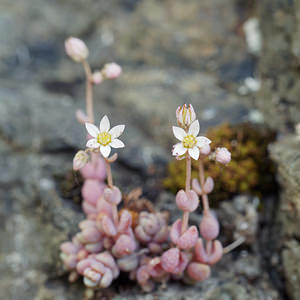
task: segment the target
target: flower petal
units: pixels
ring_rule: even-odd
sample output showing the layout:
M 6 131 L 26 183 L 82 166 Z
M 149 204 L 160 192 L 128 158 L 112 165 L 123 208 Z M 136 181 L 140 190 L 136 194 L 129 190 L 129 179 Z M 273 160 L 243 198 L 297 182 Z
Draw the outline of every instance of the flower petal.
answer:
M 99 133 L 99 129 L 93 124 L 89 123 L 85 123 L 86 128 L 89 134 L 93 137 L 97 137 L 97 136 Z
M 197 142 L 197 146 L 201 148 L 202 147 L 206 145 L 209 145 L 211 142 L 211 140 L 204 136 L 200 136 L 196 138 Z
M 180 156 L 186 153 L 187 149 L 183 147 L 183 144 L 181 143 L 177 143 L 179 144 L 174 145 L 172 152 L 172 155 L 176 156 Z
M 106 115 L 101 119 L 99 127 L 100 128 L 100 132 L 108 132 L 110 128 L 110 123 L 108 118 Z
M 114 148 L 124 148 L 125 146 L 123 142 L 121 140 L 117 139 L 113 139 L 109 145 Z
M 125 128 L 125 125 L 116 125 L 118 126 L 114 126 L 109 132 L 111 134 L 112 138 L 113 139 L 118 138 L 123 132 Z
M 200 152 L 200 151 L 198 147 L 192 147 L 194 148 L 190 148 L 188 151 L 189 154 L 193 159 L 198 160 Z
M 198 134 L 200 130 L 200 125 L 198 120 L 196 120 L 190 125 L 188 133 L 190 135 L 192 135 L 196 137 Z
M 185 136 L 187 135 L 185 131 L 183 131 L 185 130 L 179 127 L 174 126 L 172 127 L 174 136 L 181 141 L 182 141 Z
M 100 146 L 100 145 L 97 141 L 96 139 L 90 139 L 89 141 L 88 139 L 88 143 L 87 141 L 86 147 L 91 148 L 99 148 Z
M 111 147 L 108 145 L 106 146 L 101 146 L 100 149 L 101 154 L 106 158 L 108 157 L 111 151 Z

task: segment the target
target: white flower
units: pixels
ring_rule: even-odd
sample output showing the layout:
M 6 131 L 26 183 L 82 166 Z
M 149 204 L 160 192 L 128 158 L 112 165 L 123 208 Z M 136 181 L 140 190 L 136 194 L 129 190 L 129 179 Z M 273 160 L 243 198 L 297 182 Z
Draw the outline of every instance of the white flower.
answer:
M 173 131 L 174 135 L 177 139 L 181 141 L 181 142 L 175 145 L 174 145 L 172 153 L 175 156 L 179 156 L 183 155 L 188 151 L 189 154 L 193 159 L 198 160 L 200 153 L 199 147 L 200 148 L 201 148 L 206 145 L 210 144 L 211 142 L 207 137 L 201 136 L 197 137 L 198 134 L 200 130 L 200 126 L 198 120 L 195 120 L 190 126 L 187 133 L 184 129 L 183 129 L 179 127 L 173 126 Z
M 100 122 L 99 129 L 94 125 L 90 123 L 85 123 L 88 132 L 93 138 L 89 140 L 86 145 L 88 148 L 92 148 L 96 149 L 99 148 L 102 155 L 106 158 L 108 157 L 111 151 L 111 147 L 116 148 L 121 148 L 125 147 L 124 143 L 120 140 L 118 138 L 123 132 L 125 128 L 125 125 L 118 125 L 110 129 L 110 123 L 108 117 L 105 115 Z

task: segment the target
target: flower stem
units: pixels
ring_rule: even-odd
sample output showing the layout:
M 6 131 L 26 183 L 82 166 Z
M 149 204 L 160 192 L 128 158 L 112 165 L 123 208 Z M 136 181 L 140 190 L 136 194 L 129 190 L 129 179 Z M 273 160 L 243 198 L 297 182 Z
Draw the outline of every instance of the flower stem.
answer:
M 244 242 L 245 242 L 245 238 L 243 237 L 241 237 L 229 245 L 224 248 L 223 249 L 223 253 L 226 254 L 233 250 L 239 246 Z
M 107 160 L 106 160 L 107 178 L 108 187 L 111 188 L 113 187 L 113 181 L 112 176 L 111 165 L 109 161 Z M 112 210 L 113 220 L 116 226 L 118 225 L 118 213 L 117 204 L 112 204 Z
M 86 79 L 86 112 L 90 123 L 94 123 L 94 119 L 93 102 L 93 95 L 92 82 L 91 78 L 92 74 L 91 69 L 89 64 L 85 59 L 83 62 L 83 66 L 85 71 Z
M 204 214 L 208 214 L 209 210 L 209 204 L 208 197 L 204 190 L 205 178 L 204 171 L 204 167 L 203 162 L 200 157 L 199 162 L 199 168 L 198 170 L 199 174 L 200 184 L 202 192 L 202 196 L 201 194 L 202 199 Z
M 188 153 L 186 156 L 186 181 L 185 190 L 186 192 L 190 191 L 191 173 L 191 159 Z M 189 212 L 184 210 L 182 220 L 181 234 L 182 234 L 187 230 L 189 217 Z

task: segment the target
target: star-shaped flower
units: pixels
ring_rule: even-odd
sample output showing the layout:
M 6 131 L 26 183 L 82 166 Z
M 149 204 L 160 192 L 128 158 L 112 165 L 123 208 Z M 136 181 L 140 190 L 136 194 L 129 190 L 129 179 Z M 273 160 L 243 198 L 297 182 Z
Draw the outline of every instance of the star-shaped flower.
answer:
M 110 123 L 108 117 L 105 115 L 100 122 L 99 129 L 94 125 L 90 123 L 85 123 L 88 132 L 93 138 L 87 141 L 86 147 L 95 149 L 99 148 L 102 155 L 106 158 L 108 157 L 111 151 L 111 147 L 114 148 L 121 148 L 125 147 L 124 143 L 120 140 L 118 138 L 123 132 L 125 128 L 125 125 L 118 125 L 110 129 Z
M 188 151 L 189 154 L 193 159 L 198 160 L 200 153 L 200 148 L 211 143 L 211 141 L 207 138 L 203 136 L 201 136 L 197 137 L 198 134 L 200 130 L 199 120 L 195 120 L 190 126 L 187 132 L 183 129 L 179 127 L 173 126 L 173 131 L 174 135 L 177 139 L 181 141 L 181 142 L 175 145 L 174 145 L 172 153 L 175 156 L 179 156 L 183 155 Z

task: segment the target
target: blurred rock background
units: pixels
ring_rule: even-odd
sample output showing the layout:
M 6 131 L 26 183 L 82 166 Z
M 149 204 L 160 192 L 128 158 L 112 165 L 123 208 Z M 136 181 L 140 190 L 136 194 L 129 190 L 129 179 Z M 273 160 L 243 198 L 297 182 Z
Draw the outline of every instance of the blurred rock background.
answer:
M 123 74 L 118 80 L 106 82 L 95 89 L 95 104 L 97 119 L 105 113 L 109 114 L 114 124 L 127 123 L 127 129 L 124 136 L 127 146 L 120 154 L 120 161 L 114 168 L 115 181 L 127 192 L 134 187 L 143 185 L 147 196 L 159 207 L 173 208 L 173 196 L 161 189 L 160 182 L 171 156 L 170 149 L 174 141 L 171 132 L 176 106 L 185 103 L 192 103 L 197 111 L 203 131 L 209 127 L 223 122 L 238 123 L 248 121 L 268 125 L 280 133 L 292 132 L 300 114 L 298 95 L 299 59 L 299 1 L 279 0 L 212 0 L 208 1 L 152 0 L 56 0 L 0 0 L 0 192 L 1 198 L 0 289 L 3 299 L 63 299 L 82 299 L 83 284 L 69 285 L 59 260 L 59 244 L 77 231 L 77 223 L 83 217 L 79 205 L 61 195 L 60 183 L 70 170 L 73 155 L 84 143 L 85 129 L 76 122 L 74 115 L 76 109 L 84 107 L 84 74 L 82 68 L 71 61 L 64 53 L 64 40 L 70 35 L 82 38 L 89 45 L 91 66 L 100 69 L 105 62 L 115 61 L 123 66 Z M 121 282 L 102 294 L 97 295 L 99 299 L 286 299 L 299 299 L 300 268 L 299 264 L 300 248 L 297 229 L 299 225 L 299 141 L 292 135 L 271 146 L 272 156 L 279 166 L 279 180 L 282 190 L 279 207 L 276 196 L 266 196 L 259 211 L 257 199 L 242 195 L 221 205 L 218 212 L 223 221 L 223 236 L 225 243 L 230 242 L 244 230 L 248 240 L 243 247 L 226 257 L 215 269 L 211 279 L 194 287 L 182 286 L 176 283 L 153 294 L 144 295 L 135 287 Z

